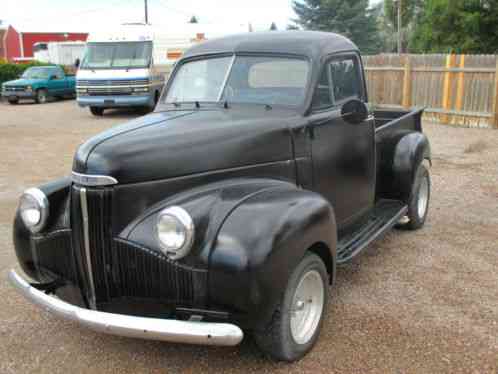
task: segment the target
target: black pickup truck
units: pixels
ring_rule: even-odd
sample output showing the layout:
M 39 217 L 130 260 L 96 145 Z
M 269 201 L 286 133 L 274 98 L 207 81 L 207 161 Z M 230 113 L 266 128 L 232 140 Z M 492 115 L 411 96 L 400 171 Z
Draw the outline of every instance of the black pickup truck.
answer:
M 344 37 L 329 33 L 292 31 L 246 34 L 207 41 L 189 49 L 175 67 L 155 112 L 104 132 L 83 143 L 76 152 L 71 176 L 28 190 L 22 195 L 14 224 L 14 243 L 20 265 L 34 283 L 30 283 L 12 270 L 8 278 L 26 298 L 59 316 L 105 333 L 183 343 L 222 345 L 238 345 L 246 332 L 252 334 L 263 351 L 277 359 L 291 361 L 301 358 L 317 341 L 337 266 L 355 258 L 368 244 L 392 228 L 419 229 L 427 217 L 430 192 L 430 145 L 421 128 L 421 111 L 370 111 L 361 59 L 357 46 Z

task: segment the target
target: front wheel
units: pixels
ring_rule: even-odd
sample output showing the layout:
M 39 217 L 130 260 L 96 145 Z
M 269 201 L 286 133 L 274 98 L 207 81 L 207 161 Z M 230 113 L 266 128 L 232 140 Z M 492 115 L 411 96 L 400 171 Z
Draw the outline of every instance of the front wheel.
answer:
M 14 105 L 18 104 L 19 103 L 19 99 L 17 98 L 8 98 L 8 100 L 9 104 Z
M 324 313 L 328 298 L 328 276 L 326 268 L 321 258 L 312 253 L 308 253 L 293 272 L 288 282 L 282 301 L 273 314 L 272 320 L 267 328 L 263 331 L 254 333 L 255 340 L 260 349 L 274 359 L 291 362 L 301 358 L 312 349 L 318 338 L 323 320 Z
M 90 112 L 95 116 L 103 116 L 104 110 L 104 108 L 98 107 L 90 107 Z
M 398 225 L 398 228 L 410 230 L 416 230 L 424 226 L 428 212 L 429 206 L 431 187 L 430 175 L 428 170 L 422 163 L 418 169 L 412 189 L 412 194 L 408 206 L 408 213 Z
M 43 104 L 47 102 L 48 98 L 48 94 L 47 90 L 43 89 L 40 89 L 36 91 L 36 95 L 35 99 L 36 103 L 41 104 Z

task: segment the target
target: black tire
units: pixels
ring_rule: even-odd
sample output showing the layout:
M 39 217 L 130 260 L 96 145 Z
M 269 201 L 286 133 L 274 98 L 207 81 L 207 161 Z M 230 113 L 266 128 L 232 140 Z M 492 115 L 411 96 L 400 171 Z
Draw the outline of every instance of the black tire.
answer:
M 159 92 L 156 91 L 154 96 L 154 100 L 152 105 L 148 105 L 144 107 L 141 111 L 143 114 L 147 114 L 153 112 L 155 109 L 159 100 Z
M 405 222 L 398 224 L 397 228 L 408 230 L 416 230 L 422 228 L 424 225 L 428 214 L 429 208 L 431 189 L 431 181 L 429 172 L 425 165 L 421 164 L 418 169 L 412 189 L 411 197 L 409 202 L 407 215 L 405 218 Z M 419 207 L 423 200 L 426 200 L 425 208 Z M 426 193 L 424 190 L 426 187 Z
M 95 116 L 103 116 L 104 112 L 104 108 L 98 107 L 90 107 L 90 112 Z
M 9 104 L 14 105 L 18 104 L 19 103 L 19 99 L 17 98 L 8 98 L 8 100 Z
M 36 91 L 35 102 L 38 104 L 45 104 L 48 100 L 48 93 L 46 89 L 39 89 Z
M 329 279 L 325 265 L 320 257 L 310 252 L 305 255 L 300 263 L 294 270 L 289 279 L 283 298 L 274 312 L 270 323 L 264 331 L 253 333 L 256 343 L 261 350 L 272 359 L 290 362 L 298 360 L 311 350 L 318 339 L 323 321 L 327 303 L 329 290 L 328 291 Z M 299 344 L 295 339 L 291 330 L 291 320 L 294 295 L 297 288 L 302 278 L 312 270 L 316 270 L 320 276 L 323 284 L 323 305 L 320 314 L 318 323 L 312 335 L 306 342 Z

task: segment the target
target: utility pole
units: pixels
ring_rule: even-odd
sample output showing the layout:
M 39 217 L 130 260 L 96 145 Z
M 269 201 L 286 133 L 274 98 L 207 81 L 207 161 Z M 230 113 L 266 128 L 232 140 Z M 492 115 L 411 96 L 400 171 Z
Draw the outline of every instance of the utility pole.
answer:
M 397 48 L 398 50 L 398 54 L 402 54 L 402 0 L 397 0 L 398 9 L 397 10 L 397 14 L 398 34 L 398 44 Z
M 147 0 L 144 0 L 145 10 L 145 24 L 146 24 L 150 23 L 148 21 L 148 7 Z

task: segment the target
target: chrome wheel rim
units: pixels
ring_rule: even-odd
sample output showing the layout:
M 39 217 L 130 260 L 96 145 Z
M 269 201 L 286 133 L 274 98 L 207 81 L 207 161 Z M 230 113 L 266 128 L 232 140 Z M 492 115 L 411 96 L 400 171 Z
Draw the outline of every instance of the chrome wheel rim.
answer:
M 296 289 L 293 297 L 290 324 L 292 337 L 297 344 L 306 344 L 312 337 L 317 329 L 323 312 L 324 298 L 324 286 L 322 278 L 318 271 L 314 270 L 310 270 L 302 277 Z
M 425 215 L 427 209 L 429 194 L 429 186 L 427 178 L 424 178 L 421 183 L 420 186 L 419 191 L 418 202 L 417 207 L 419 218 L 423 218 Z
M 46 95 L 44 91 L 40 91 L 38 94 L 38 99 L 40 103 L 45 103 L 46 101 Z

